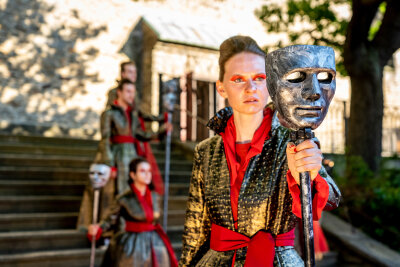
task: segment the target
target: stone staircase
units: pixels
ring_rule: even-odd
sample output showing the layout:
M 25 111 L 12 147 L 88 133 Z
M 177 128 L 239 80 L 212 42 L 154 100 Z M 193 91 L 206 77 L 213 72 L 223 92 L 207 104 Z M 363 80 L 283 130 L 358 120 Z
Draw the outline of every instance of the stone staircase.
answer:
M 72 267 L 88 266 L 90 253 L 89 244 L 84 233 L 75 230 L 76 223 L 83 191 L 88 178 L 88 168 L 92 161 L 97 147 L 97 142 L 88 140 L 23 136 L 0 135 L 0 266 L 42 266 Z M 183 155 L 178 148 L 173 147 L 172 151 L 169 211 L 167 232 L 179 258 L 187 195 L 192 162 L 185 159 Z M 162 144 L 153 144 L 153 150 L 162 171 L 164 166 L 164 156 Z M 96 263 L 100 264 L 104 249 L 97 249 Z

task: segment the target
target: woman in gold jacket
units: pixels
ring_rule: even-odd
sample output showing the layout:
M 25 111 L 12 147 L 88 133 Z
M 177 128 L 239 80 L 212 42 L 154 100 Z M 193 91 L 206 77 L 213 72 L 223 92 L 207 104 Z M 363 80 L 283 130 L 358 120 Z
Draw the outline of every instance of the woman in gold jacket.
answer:
M 208 127 L 215 131 L 216 135 L 201 142 L 195 149 L 193 170 L 190 185 L 183 239 L 183 248 L 179 266 L 303 266 L 303 261 L 293 248 L 294 230 L 297 220 L 296 216 L 301 217 L 299 209 L 299 172 L 310 171 L 313 182 L 313 209 L 314 219 L 318 219 L 322 211 L 337 208 L 340 198 L 340 191 L 321 165 L 322 155 L 316 141 L 306 141 L 296 146 L 289 142 L 289 130 L 280 125 L 273 107 L 267 104 L 269 95 L 266 87 L 265 54 L 252 38 L 241 36 L 234 36 L 224 41 L 220 47 L 220 74 L 216 89 L 222 97 L 227 98 L 231 107 L 220 110 L 209 122 Z

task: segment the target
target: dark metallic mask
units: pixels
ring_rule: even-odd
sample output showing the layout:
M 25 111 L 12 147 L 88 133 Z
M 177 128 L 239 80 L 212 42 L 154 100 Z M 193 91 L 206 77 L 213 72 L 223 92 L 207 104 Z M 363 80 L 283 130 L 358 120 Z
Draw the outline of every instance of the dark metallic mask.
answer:
M 269 93 L 278 111 L 278 116 L 282 125 L 293 130 L 309 127 L 313 129 L 317 128 L 321 123 L 325 117 L 330 103 L 334 95 L 336 87 L 336 81 L 335 58 L 334 51 L 331 47 L 308 45 L 295 45 L 276 50 L 268 54 L 266 58 L 266 62 L 267 84 Z

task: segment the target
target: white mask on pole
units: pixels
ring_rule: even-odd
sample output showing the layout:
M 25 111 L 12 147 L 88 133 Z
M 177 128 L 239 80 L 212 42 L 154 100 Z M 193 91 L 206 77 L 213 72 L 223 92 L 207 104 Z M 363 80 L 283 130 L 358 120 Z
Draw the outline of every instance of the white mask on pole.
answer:
M 94 189 L 98 189 L 104 187 L 108 181 L 111 173 L 111 168 L 108 166 L 104 164 L 91 164 L 89 173 L 89 177 L 91 181 L 92 186 Z

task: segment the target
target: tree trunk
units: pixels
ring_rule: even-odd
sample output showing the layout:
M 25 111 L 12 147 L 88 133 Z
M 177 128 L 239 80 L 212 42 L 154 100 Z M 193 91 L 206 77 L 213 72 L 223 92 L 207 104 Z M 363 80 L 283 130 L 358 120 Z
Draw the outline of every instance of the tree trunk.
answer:
M 379 163 L 381 155 L 383 103 L 383 92 L 382 87 L 383 67 L 387 62 L 382 63 L 382 59 L 380 53 L 383 48 L 378 45 L 373 45 L 368 39 L 370 27 L 382 0 L 373 0 L 366 2 L 362 0 L 352 0 L 352 6 L 353 14 L 348 26 L 347 31 L 343 54 L 345 67 L 351 79 L 351 99 L 349 125 L 348 126 L 347 154 L 351 156 L 361 156 L 371 170 L 376 172 L 379 167 Z
M 362 157 L 373 172 L 379 170 L 379 164 L 382 148 L 382 128 L 383 106 L 383 97 L 382 82 L 383 70 L 377 62 L 378 58 L 376 53 L 365 53 L 362 62 L 358 61 L 358 67 L 363 71 L 350 73 L 351 83 L 351 99 L 348 142 L 348 154 L 352 156 L 356 155 Z

